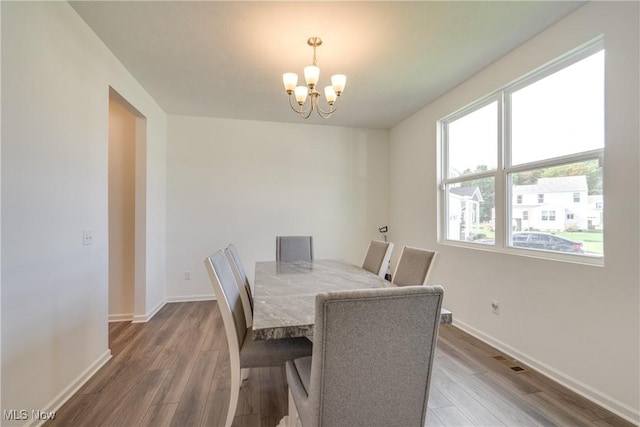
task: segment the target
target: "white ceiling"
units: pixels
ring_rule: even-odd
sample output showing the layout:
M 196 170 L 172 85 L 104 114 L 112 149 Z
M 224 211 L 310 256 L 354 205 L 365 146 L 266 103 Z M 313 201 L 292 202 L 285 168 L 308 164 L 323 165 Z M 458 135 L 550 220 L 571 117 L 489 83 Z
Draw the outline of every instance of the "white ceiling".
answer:
M 506 1 L 345 2 L 143 1 L 82 1 L 69 3 L 167 113 L 251 120 L 323 124 L 370 128 L 390 128 L 583 4 L 576 1 Z M 282 73 L 290 71 L 302 74 L 303 67 L 311 63 L 313 51 L 305 42 L 309 36 L 321 36 L 323 43 L 316 53 L 321 72 L 319 86 L 328 85 L 330 74 L 341 73 L 347 74 L 347 87 L 339 102 L 339 109 L 328 121 L 317 117 L 304 121 L 289 109 L 286 93 L 282 85 Z

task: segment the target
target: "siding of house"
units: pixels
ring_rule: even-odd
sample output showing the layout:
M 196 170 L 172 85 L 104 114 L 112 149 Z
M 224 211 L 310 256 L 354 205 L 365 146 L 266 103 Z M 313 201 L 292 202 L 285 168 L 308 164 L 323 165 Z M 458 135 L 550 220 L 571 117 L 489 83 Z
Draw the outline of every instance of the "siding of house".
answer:
M 588 190 L 586 176 L 574 176 L 576 177 L 541 178 L 537 184 L 531 185 L 515 185 L 512 190 L 513 202 L 512 217 L 517 222 L 519 230 L 532 229 L 547 231 L 564 231 L 568 228 L 573 227 L 583 230 L 589 229 L 588 216 L 592 213 L 588 201 Z M 525 210 L 528 214 L 528 219 L 523 219 Z M 543 202 L 538 201 L 542 195 Z M 551 214 L 555 219 L 550 219 Z M 521 203 L 517 202 L 521 197 Z M 572 218 L 567 217 L 572 214 Z

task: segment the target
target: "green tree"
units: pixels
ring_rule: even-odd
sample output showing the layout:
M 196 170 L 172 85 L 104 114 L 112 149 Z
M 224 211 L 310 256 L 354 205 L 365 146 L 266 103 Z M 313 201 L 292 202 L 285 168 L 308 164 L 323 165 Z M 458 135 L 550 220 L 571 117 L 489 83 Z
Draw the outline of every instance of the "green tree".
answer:
M 583 162 L 570 164 L 516 173 L 512 177 L 512 181 L 513 185 L 532 185 L 537 184 L 539 178 L 546 177 L 555 177 L 578 176 L 583 175 L 587 177 L 588 191 L 588 195 L 598 195 L 602 194 L 602 175 L 598 160 L 591 160 Z
M 513 185 L 532 185 L 536 184 L 541 175 L 543 171 L 541 168 L 537 170 L 529 171 L 517 173 L 512 176 L 512 181 Z
M 493 178 L 488 177 L 486 178 L 474 179 L 464 183 L 464 187 L 478 187 L 484 201 L 484 202 L 480 204 L 480 221 L 485 222 L 490 221 L 492 217 L 492 210 L 495 205 L 495 184 Z M 465 174 L 486 172 L 489 168 L 485 165 L 478 165 L 473 172 L 469 169 L 465 170 Z
M 589 195 L 602 195 L 602 175 L 598 160 L 589 160 L 589 161 L 553 167 L 542 169 L 540 177 L 553 177 L 576 176 L 583 175 L 587 177 L 588 191 Z
M 513 185 L 532 185 L 537 184 L 539 178 L 548 177 L 557 177 L 586 175 L 589 190 L 588 195 L 602 195 L 602 175 L 598 160 L 590 160 L 588 161 L 516 173 L 512 175 L 512 181 Z M 495 205 L 495 184 L 493 178 L 482 178 L 466 181 L 462 185 L 466 187 L 478 187 L 484 201 L 480 206 L 480 220 L 484 222 L 490 221 L 492 217 L 492 210 Z M 489 168 L 485 165 L 478 165 L 473 171 L 469 167 L 463 171 L 463 175 L 486 172 Z

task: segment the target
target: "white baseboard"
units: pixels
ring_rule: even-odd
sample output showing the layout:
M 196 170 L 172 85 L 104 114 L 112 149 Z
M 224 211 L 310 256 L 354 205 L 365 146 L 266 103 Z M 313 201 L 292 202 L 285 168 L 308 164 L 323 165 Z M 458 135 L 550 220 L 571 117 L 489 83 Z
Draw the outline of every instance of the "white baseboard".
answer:
M 134 316 L 133 313 L 128 313 L 126 314 L 111 314 L 108 316 L 108 320 L 110 323 L 113 322 L 118 322 L 129 321 L 133 320 Z
M 167 301 L 163 300 L 159 303 L 151 310 L 146 314 L 144 315 L 134 315 L 132 321 L 132 323 L 143 323 L 147 322 L 165 305 Z
M 49 402 L 42 411 L 48 413 L 55 412 L 61 408 L 91 377 L 93 377 L 102 366 L 111 359 L 112 355 L 110 350 L 106 350 L 101 356 L 63 390 L 50 402 Z M 132 323 L 143 323 L 149 321 L 166 303 L 173 302 L 185 302 L 215 300 L 214 295 L 200 295 L 196 296 L 173 297 L 163 300 L 155 307 L 151 311 L 144 315 L 121 314 L 113 315 L 109 315 L 109 322 L 125 321 L 132 320 Z M 47 420 L 33 420 L 25 426 L 28 427 L 41 427 Z
M 215 295 L 213 294 L 208 294 L 204 295 L 198 295 L 182 296 L 168 297 L 166 300 L 167 303 L 184 302 L 207 301 L 212 300 L 216 300 Z
M 110 350 L 106 350 L 102 355 L 64 389 L 50 402 L 45 407 L 44 412 L 48 413 L 57 411 L 94 375 L 106 362 L 110 360 L 112 356 Z M 42 426 L 47 420 L 36 420 L 31 421 L 27 426 L 32 427 Z
M 181 302 L 187 302 L 202 301 L 215 300 L 215 296 L 212 294 L 208 295 L 198 295 L 190 296 L 170 297 L 163 300 L 155 307 L 145 315 L 132 315 L 130 319 L 112 320 L 110 315 L 109 321 L 119 321 L 130 320 L 134 323 L 145 323 L 149 321 L 164 305 L 168 303 Z M 117 315 L 120 316 L 125 316 L 123 315 Z
M 562 373 L 547 365 L 537 360 L 526 355 L 506 344 L 476 329 L 469 325 L 454 318 L 454 326 L 468 333 L 478 339 L 494 347 L 515 359 L 525 364 L 558 383 L 568 388 L 578 394 L 632 423 L 638 425 L 640 421 L 640 415 L 637 410 L 598 391 L 578 380 Z

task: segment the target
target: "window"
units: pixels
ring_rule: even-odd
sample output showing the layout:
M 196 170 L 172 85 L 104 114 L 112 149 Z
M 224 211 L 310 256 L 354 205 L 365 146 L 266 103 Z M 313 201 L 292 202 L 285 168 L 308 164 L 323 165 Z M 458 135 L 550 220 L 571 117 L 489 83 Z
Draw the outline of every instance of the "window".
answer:
M 541 236 L 546 233 L 570 240 L 596 242 L 582 251 L 565 251 L 579 256 L 602 257 L 603 224 L 587 223 L 587 218 L 594 215 L 599 203 L 593 199 L 602 198 L 602 163 L 604 148 L 604 52 L 602 40 L 597 40 L 527 75 L 521 79 L 441 120 L 443 210 L 442 237 L 448 241 L 489 244 L 502 251 L 510 251 L 522 232 L 533 230 Z M 522 210 L 524 198 L 528 193 L 527 202 L 532 204 L 536 195 L 539 208 L 529 211 Z M 547 246 L 529 247 L 527 242 L 518 241 L 517 249 L 547 250 Z M 547 257 L 562 258 L 561 250 L 549 248 Z M 586 236 L 573 236 L 579 230 L 590 233 Z
M 551 210 L 552 211 L 543 210 L 541 213 L 541 220 L 544 221 L 555 221 L 555 211 Z
M 492 100 L 491 102 L 481 105 L 456 120 L 451 121 L 447 127 L 447 148 L 448 158 L 447 181 L 446 185 L 448 218 L 446 234 L 448 239 L 462 241 L 478 241 L 490 244 L 485 239 L 488 234 L 487 225 L 492 220 L 493 197 L 495 190 L 495 172 L 497 168 L 498 133 L 498 101 Z M 472 153 L 468 147 L 473 147 Z

